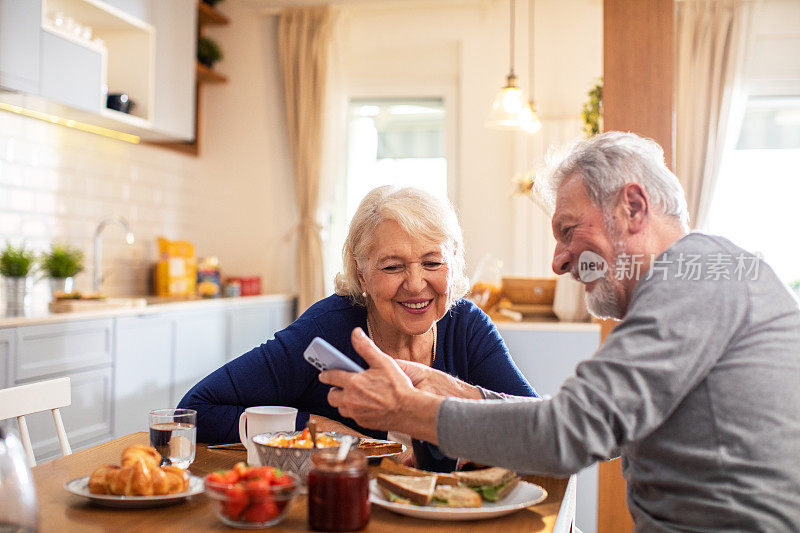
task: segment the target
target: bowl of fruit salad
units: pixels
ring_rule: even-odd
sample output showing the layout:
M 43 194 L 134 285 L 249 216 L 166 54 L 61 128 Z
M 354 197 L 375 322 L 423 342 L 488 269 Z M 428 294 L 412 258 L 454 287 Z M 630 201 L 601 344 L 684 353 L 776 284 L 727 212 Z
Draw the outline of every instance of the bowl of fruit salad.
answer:
M 279 523 L 285 516 L 298 493 L 300 486 L 298 477 L 293 473 L 268 466 L 256 467 L 249 467 L 244 463 L 237 463 L 232 470 L 214 472 L 205 477 L 206 494 L 214 503 L 215 513 L 220 520 L 227 525 L 240 528 L 253 529 L 270 527 Z

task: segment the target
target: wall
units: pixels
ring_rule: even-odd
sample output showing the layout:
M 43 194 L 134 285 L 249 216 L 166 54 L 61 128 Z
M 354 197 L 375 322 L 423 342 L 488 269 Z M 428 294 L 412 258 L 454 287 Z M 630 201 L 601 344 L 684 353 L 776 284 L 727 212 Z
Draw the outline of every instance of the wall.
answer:
M 532 3 L 516 2 L 516 53 L 515 68 L 521 87 L 529 92 L 531 56 L 529 34 L 534 29 L 535 81 L 536 104 L 543 121 L 542 131 L 533 137 L 520 133 L 487 130 L 483 125 L 490 101 L 503 84 L 508 70 L 509 14 L 507 0 L 417 4 L 414 10 L 395 4 L 350 5 L 342 9 L 344 89 L 359 96 L 377 96 L 407 96 L 417 90 L 419 95 L 455 95 L 456 128 L 455 159 L 448 162 L 456 168 L 450 196 L 460 213 L 465 239 L 469 274 L 486 254 L 503 261 L 505 274 L 549 275 L 553 244 L 548 218 L 526 198 L 512 198 L 512 177 L 541 162 L 547 147 L 581 135 L 580 108 L 592 84 L 599 78 L 602 68 L 602 6 L 600 0 L 539 0 L 533 17 L 529 9 Z
M 122 230 L 114 225 L 105 229 L 103 266 L 107 277 L 104 288 L 111 296 L 149 293 L 149 267 L 156 259 L 156 236 L 194 241 L 198 255 L 220 255 L 225 274 L 261 274 L 265 292 L 294 292 L 294 248 L 290 230 L 296 220 L 288 152 L 284 136 L 282 92 L 279 86 L 274 20 L 258 16 L 235 1 L 220 5 L 231 18 L 231 25 L 207 32 L 219 40 L 227 58 L 218 66 L 231 80 L 228 85 L 208 86 L 203 93 L 201 156 L 196 158 L 160 148 L 125 143 L 0 111 L 0 244 L 24 241 L 39 252 L 58 240 L 85 249 L 88 270 L 77 277 L 80 290 L 91 288 L 92 236 L 98 221 L 113 214 L 128 218 L 137 241 L 131 248 L 124 244 Z M 38 283 L 34 303 L 40 307 L 49 300 L 46 283 Z
M 122 243 L 122 230 L 110 227 L 104 237 L 104 269 L 109 276 L 106 288 L 111 295 L 138 294 L 148 289 L 148 267 L 156 259 L 154 238 L 159 235 L 196 242 L 198 255 L 219 255 L 226 274 L 261 274 L 266 292 L 294 292 L 295 283 L 295 227 L 297 220 L 276 43 L 277 17 L 264 15 L 259 7 L 242 0 L 228 0 L 218 6 L 231 20 L 230 26 L 209 27 L 205 33 L 218 41 L 226 55 L 217 68 L 230 78 L 227 84 L 205 86 L 202 94 L 201 157 L 195 158 L 159 148 L 123 143 L 0 111 L 0 241 L 23 239 L 40 251 L 56 240 L 84 247 L 91 266 L 91 239 L 95 226 L 104 217 L 115 213 L 129 218 L 138 242 L 130 249 Z M 436 79 L 455 88 L 458 109 L 455 201 L 462 218 L 470 268 L 487 252 L 506 262 L 508 273 L 549 275 L 551 244 L 549 222 L 527 199 L 511 199 L 511 175 L 528 169 L 544 152 L 546 145 L 580 134 L 579 106 L 601 70 L 601 4 L 599 0 L 539 0 L 536 4 L 536 97 L 545 128 L 531 140 L 519 134 L 487 130 L 482 125 L 490 101 L 503 82 L 508 68 L 508 3 L 503 0 L 474 0 L 401 8 L 354 5 L 348 22 L 350 45 L 362 48 L 362 59 L 373 49 L 372 64 L 394 65 L 394 82 L 401 78 L 406 87 Z M 530 20 L 527 2 L 517 2 L 517 70 L 523 88 L 529 88 L 527 40 Z M 432 46 L 448 64 L 428 61 L 424 52 Z M 89 289 L 91 272 L 79 276 L 79 288 Z M 39 301 L 46 301 L 44 284 L 40 284 Z

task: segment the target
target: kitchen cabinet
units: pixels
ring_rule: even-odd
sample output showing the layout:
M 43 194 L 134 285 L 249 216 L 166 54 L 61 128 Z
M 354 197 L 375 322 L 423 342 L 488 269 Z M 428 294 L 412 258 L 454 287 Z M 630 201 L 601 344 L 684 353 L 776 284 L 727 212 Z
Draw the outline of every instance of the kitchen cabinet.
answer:
M 215 310 L 207 312 L 198 312 L 182 316 L 175 321 L 175 385 L 172 396 L 172 405 L 176 405 L 190 388 L 209 373 L 225 363 L 227 357 L 226 330 L 226 320 L 223 310 Z
M 64 374 L 80 369 L 111 366 L 112 357 L 112 320 L 108 318 L 97 320 L 86 320 L 57 324 L 47 324 L 21 327 L 17 329 L 16 348 L 16 355 L 14 359 L 13 374 L 15 384 Z
M 42 2 L 34 1 L 0 0 L 0 86 L 14 91 L 20 91 L 26 93 L 37 93 L 39 89 L 40 55 L 40 28 L 42 16 Z
M 196 3 L 189 1 L 138 0 L 122 3 L 117 0 L 0 0 L 0 102 L 29 111 L 44 113 L 153 140 L 193 140 L 195 128 L 195 55 L 197 16 Z M 129 114 L 106 108 L 106 95 L 125 92 L 135 104 Z M 91 37 L 80 35 L 69 28 L 73 22 L 92 29 Z
M 11 374 L 11 363 L 15 348 L 15 336 L 13 330 L 4 330 L 0 329 L 0 387 L 6 388 L 12 385 Z
M 173 405 L 171 389 L 173 378 L 173 321 L 165 314 L 117 317 L 115 331 L 114 397 L 114 436 L 121 436 L 133 432 L 147 430 L 147 412 L 153 409 L 164 408 Z
M 251 305 L 243 305 L 230 311 L 227 315 L 229 336 L 227 354 L 227 360 L 233 359 L 250 351 L 255 347 L 259 346 L 274 337 L 274 332 L 281 330 L 293 321 L 294 310 L 292 306 L 287 306 L 276 302 L 268 304 L 255 306 Z
M 72 404 L 61 411 L 71 446 L 76 450 L 147 428 L 147 412 L 152 409 L 174 406 L 195 383 L 228 361 L 263 343 L 293 320 L 295 311 L 294 298 L 279 296 L 258 297 L 159 305 L 133 310 L 114 310 L 102 318 L 68 320 L 69 315 L 51 323 L 0 327 L 0 388 L 64 376 L 72 379 Z M 49 412 L 26 416 L 37 461 L 47 460 L 60 454 L 52 418 Z M 16 424 L 11 424 L 9 429 L 16 430 Z
M 66 323 L 37 325 L 20 327 L 15 330 L 2 330 L 4 337 L 14 335 L 14 340 L 11 370 L 12 381 L 9 385 L 19 385 L 30 382 L 61 377 L 71 377 L 72 405 L 61 410 L 62 416 L 69 440 L 73 449 L 79 449 L 110 437 L 112 425 L 111 401 L 112 319 L 105 318 L 97 320 L 84 320 Z M 26 416 L 36 459 L 47 459 L 57 456 L 60 452 L 54 425 L 50 411 Z
M 196 45 L 204 27 L 211 25 L 225 25 L 229 23 L 228 18 L 212 7 L 200 0 L 191 8 L 195 10 L 194 16 L 196 20 L 196 31 L 192 36 L 192 62 L 194 74 L 194 102 L 192 119 L 193 128 L 191 135 L 184 137 L 188 140 L 181 142 L 153 142 L 153 144 L 192 155 L 197 156 L 200 150 L 200 131 L 201 97 L 203 85 L 210 84 L 226 83 L 228 80 L 226 76 L 199 63 L 196 59 Z
M 574 375 L 576 366 L 580 361 L 590 358 L 598 348 L 600 343 L 600 327 L 595 324 L 571 323 L 508 323 L 498 322 L 497 327 L 511 354 L 515 363 L 540 396 L 551 396 L 557 393 L 565 379 Z M 595 464 L 580 471 L 577 475 L 577 497 L 575 525 L 585 533 L 596 533 L 598 512 L 598 466 Z

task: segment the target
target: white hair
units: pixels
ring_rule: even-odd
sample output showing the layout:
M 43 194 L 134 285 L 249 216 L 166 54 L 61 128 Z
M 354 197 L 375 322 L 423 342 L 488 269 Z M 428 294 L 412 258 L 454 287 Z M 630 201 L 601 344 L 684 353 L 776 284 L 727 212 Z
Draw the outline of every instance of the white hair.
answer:
M 468 292 L 469 282 L 466 273 L 464 248 L 462 233 L 456 214 L 450 203 L 419 189 L 408 187 L 383 186 L 372 190 L 364 197 L 352 219 L 342 252 L 343 271 L 336 276 L 335 285 L 337 294 L 351 297 L 356 304 L 366 305 L 358 275 L 360 266 L 367 258 L 372 248 L 375 231 L 382 222 L 391 220 L 395 222 L 409 235 L 430 240 L 445 247 L 448 251 L 448 281 L 447 308 L 451 306 Z
M 574 142 L 561 151 L 551 149 L 546 158 L 547 169 L 543 175 L 538 186 L 546 202 L 553 208 L 559 187 L 570 176 L 579 174 L 583 179 L 588 195 L 603 211 L 607 219 L 616 205 L 620 191 L 627 183 L 637 183 L 646 191 L 658 212 L 676 220 L 684 231 L 688 231 L 689 216 L 684 191 L 676 176 L 665 166 L 663 149 L 654 141 L 631 133 L 613 131 L 597 135 L 588 139 Z

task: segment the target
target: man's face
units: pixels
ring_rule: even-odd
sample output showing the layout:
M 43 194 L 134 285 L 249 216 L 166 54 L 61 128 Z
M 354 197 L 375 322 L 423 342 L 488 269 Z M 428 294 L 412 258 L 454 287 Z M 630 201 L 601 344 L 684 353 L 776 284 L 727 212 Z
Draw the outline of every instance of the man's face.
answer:
M 592 201 L 587 192 L 582 177 L 576 174 L 567 178 L 562 184 L 557 193 L 556 206 L 552 221 L 553 234 L 557 242 L 552 265 L 553 271 L 558 275 L 569 273 L 576 279 L 583 282 L 586 287 L 586 302 L 590 313 L 601 318 L 622 318 L 627 308 L 627 300 L 623 284 L 615 276 L 618 258 L 625 248 L 621 239 L 621 232 L 609 231 L 601 208 Z

